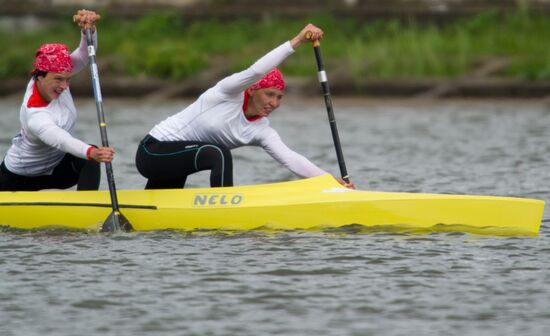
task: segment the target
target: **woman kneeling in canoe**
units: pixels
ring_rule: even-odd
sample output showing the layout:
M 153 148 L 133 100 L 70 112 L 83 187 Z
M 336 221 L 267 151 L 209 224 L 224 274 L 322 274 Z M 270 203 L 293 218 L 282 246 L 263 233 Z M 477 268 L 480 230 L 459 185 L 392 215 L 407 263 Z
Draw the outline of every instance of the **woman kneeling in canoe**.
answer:
M 12 144 L 0 166 L 0 191 L 34 191 L 44 189 L 65 189 L 77 185 L 77 190 L 97 190 L 100 182 L 100 171 L 99 162 L 111 162 L 114 152 L 112 148 L 105 147 L 97 148 L 73 137 L 73 132 L 77 115 L 69 87 L 71 77 L 85 67 L 88 63 L 86 39 L 82 32 L 80 46 L 71 55 L 65 44 L 44 44 L 37 50 L 34 65 L 20 111 L 21 131 L 12 139 Z M 90 27 L 95 32 L 95 22 L 100 18 L 95 12 L 83 10 L 75 16 L 75 20 L 80 27 Z M 96 33 L 93 33 L 94 43 L 97 45 Z
M 324 32 L 310 23 L 296 36 L 268 53 L 257 61 L 248 69 L 225 78 L 204 93 L 194 102 L 182 111 L 157 124 L 140 143 L 136 155 L 136 165 L 139 172 L 148 179 L 145 189 L 183 188 L 188 175 L 204 170 L 211 170 L 210 181 L 211 187 L 233 186 L 232 158 L 230 150 L 239 147 L 249 145 L 262 147 L 267 153 L 298 176 L 306 178 L 326 174 L 326 172 L 301 155 L 288 148 L 274 129 L 269 126 L 268 115 L 280 106 L 285 84 L 282 74 L 276 67 L 294 52 L 295 48 L 305 42 L 314 41 L 322 38 Z M 306 32 L 311 32 L 311 36 L 306 37 Z M 341 181 L 345 186 L 354 187 Z

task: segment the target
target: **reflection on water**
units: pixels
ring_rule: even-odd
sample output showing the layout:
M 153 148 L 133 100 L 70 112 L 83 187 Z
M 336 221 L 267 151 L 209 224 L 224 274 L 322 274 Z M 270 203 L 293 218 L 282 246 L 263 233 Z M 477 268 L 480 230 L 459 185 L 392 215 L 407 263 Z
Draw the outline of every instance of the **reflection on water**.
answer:
M 480 236 L 462 233 L 371 230 L 350 226 L 337 230 L 277 232 L 266 230 L 244 232 L 167 231 L 109 235 L 61 230 L 20 231 L 0 229 L 0 335 L 307 335 L 545 335 L 550 325 L 549 217 L 547 209 L 539 237 Z M 427 102 L 358 100 L 334 98 L 334 105 L 348 170 L 355 183 L 362 189 L 393 191 L 451 193 L 513 196 L 549 199 L 550 108 L 536 102 Z M 137 143 L 155 123 L 185 107 L 188 101 L 156 102 L 108 99 L 105 103 L 110 141 L 118 151 L 114 167 L 118 188 L 141 189 L 146 181 L 136 172 L 133 161 Z M 322 99 L 299 100 L 292 97 L 269 119 L 288 145 L 335 175 L 339 172 Z M 234 150 L 235 184 L 257 184 L 295 178 L 256 147 Z M 11 136 L 17 132 L 20 97 L 1 100 L 0 151 L 5 154 Z M 78 136 L 89 142 L 100 143 L 94 101 L 77 99 L 81 119 L 77 127 Z M 201 173 L 189 180 L 189 187 L 207 186 L 209 176 Z

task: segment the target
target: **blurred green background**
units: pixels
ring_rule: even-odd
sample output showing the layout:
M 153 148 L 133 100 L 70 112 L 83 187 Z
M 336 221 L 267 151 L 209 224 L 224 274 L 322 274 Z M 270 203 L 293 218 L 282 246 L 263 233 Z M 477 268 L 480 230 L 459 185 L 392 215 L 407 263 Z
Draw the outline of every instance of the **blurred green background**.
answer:
M 258 18 L 249 16 L 225 18 L 204 16 L 199 19 L 186 16 L 183 11 L 170 9 L 153 9 L 132 17 L 121 18 L 119 12 L 97 9 L 103 19 L 98 23 L 99 41 L 98 59 L 103 73 L 127 77 L 171 79 L 176 80 L 189 79 L 221 62 L 228 73 L 246 68 L 271 48 L 291 38 L 309 21 L 326 31 L 322 46 L 327 69 L 337 72 L 349 80 L 374 79 L 416 80 L 456 78 L 471 73 L 484 64 L 497 60 L 504 61 L 490 76 L 531 81 L 550 80 L 550 15 L 529 6 L 519 6 L 509 9 L 490 8 L 449 20 L 428 20 L 418 17 L 368 17 L 335 15 L 331 8 L 317 8 L 313 14 L 291 16 L 274 13 Z M 26 77 L 32 68 L 34 52 L 41 43 L 62 42 L 76 48 L 79 40 L 77 28 L 71 21 L 72 12 L 68 11 L 66 15 L 58 15 L 40 28 L 16 30 L 0 27 L 0 45 L 4 46 L 0 56 L 0 79 Z M 281 66 L 286 76 L 311 75 L 315 65 L 311 50 L 302 47 Z M 219 0 L 210 2 L 211 6 L 227 4 Z

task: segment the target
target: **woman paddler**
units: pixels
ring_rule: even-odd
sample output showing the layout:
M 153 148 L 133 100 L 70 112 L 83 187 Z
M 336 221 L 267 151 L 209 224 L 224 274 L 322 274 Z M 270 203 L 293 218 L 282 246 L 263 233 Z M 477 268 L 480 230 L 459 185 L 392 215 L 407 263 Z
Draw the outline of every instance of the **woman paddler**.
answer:
M 295 174 L 303 178 L 314 177 L 327 173 L 301 155 L 288 148 L 274 129 L 270 127 L 267 117 L 281 105 L 285 84 L 282 74 L 276 67 L 295 51 L 297 47 L 305 42 L 320 40 L 323 36 L 323 30 L 309 23 L 293 39 L 282 44 L 263 56 L 247 69 L 225 78 L 202 94 L 196 101 L 180 112 L 157 124 L 140 143 L 136 155 L 136 165 L 139 172 L 147 179 L 146 189 L 176 188 L 184 187 L 187 177 L 191 174 L 204 170 L 211 170 L 210 179 L 211 187 L 233 186 L 232 158 L 230 150 L 242 146 L 260 146 L 272 157 Z M 344 186 L 354 188 L 353 184 L 339 180 Z
M 83 31 L 79 47 L 70 54 L 67 46 L 63 44 L 44 44 L 36 52 L 33 71 L 24 96 L 20 111 L 21 130 L 14 138 L 0 166 L 0 191 L 34 191 L 44 189 L 64 189 L 77 185 L 77 190 L 97 190 L 100 182 L 100 169 L 99 162 L 111 162 L 115 151 L 109 147 L 97 148 L 78 139 L 73 136 L 77 114 L 69 88 L 71 77 L 83 69 L 88 63 L 86 38 Z M 95 23 L 100 17 L 94 11 L 81 10 L 74 17 L 75 22 L 82 28 L 92 28 L 94 43 L 97 46 L 97 36 Z

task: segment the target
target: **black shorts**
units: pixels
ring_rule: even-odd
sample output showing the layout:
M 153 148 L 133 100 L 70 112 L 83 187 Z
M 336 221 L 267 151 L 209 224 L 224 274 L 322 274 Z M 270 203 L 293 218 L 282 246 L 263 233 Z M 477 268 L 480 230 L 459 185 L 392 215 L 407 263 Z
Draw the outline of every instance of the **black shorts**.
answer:
M 210 179 L 210 185 L 214 187 L 233 186 L 232 163 L 232 157 L 229 149 L 224 146 L 209 143 L 193 141 L 160 141 L 149 135 L 140 142 L 136 155 L 136 166 L 141 175 L 148 179 L 146 189 L 160 189 L 183 188 L 188 175 L 205 170 L 211 170 Z
M 54 169 L 51 175 L 31 176 L 23 176 L 9 171 L 3 161 L 0 166 L 0 191 L 34 191 L 46 189 L 67 189 L 77 184 L 77 190 L 98 190 L 100 181 L 100 166 L 96 161 L 79 158 L 67 153 L 60 162 Z

